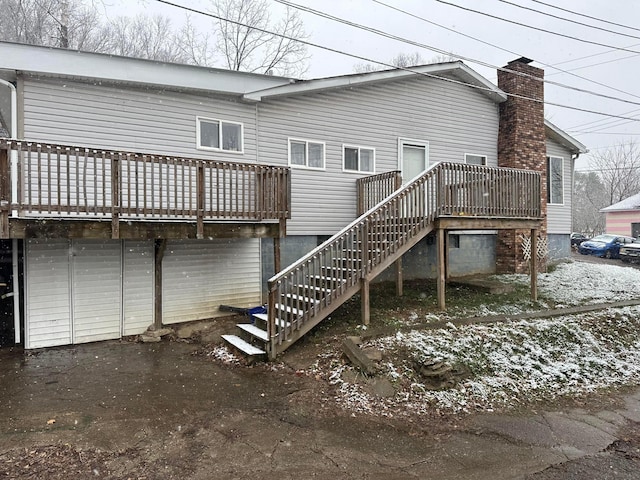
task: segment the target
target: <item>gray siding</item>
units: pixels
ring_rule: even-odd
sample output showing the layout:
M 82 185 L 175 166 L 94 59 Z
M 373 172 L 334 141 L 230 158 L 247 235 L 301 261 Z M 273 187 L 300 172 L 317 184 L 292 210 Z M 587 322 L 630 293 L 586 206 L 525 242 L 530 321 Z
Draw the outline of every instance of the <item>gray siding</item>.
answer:
M 45 79 L 25 79 L 23 83 L 24 99 L 24 113 L 23 134 L 24 138 L 48 142 L 97 147 L 102 148 L 234 161 L 255 161 L 255 106 L 241 103 L 234 99 L 203 94 L 198 95 L 166 91 L 146 90 Z M 196 150 L 196 116 L 205 117 L 243 123 L 244 129 L 244 154 Z
M 547 231 L 551 234 L 564 234 L 571 233 L 572 225 L 572 206 L 573 162 L 571 152 L 561 145 L 553 140 L 547 139 L 547 149 L 546 156 L 562 157 L 564 161 L 564 205 L 550 204 L 547 205 Z
M 348 144 L 376 148 L 375 169 L 377 173 L 398 169 L 398 137 L 429 142 L 430 162 L 443 161 L 462 162 L 466 153 L 486 154 L 490 165 L 496 165 L 498 120 L 497 105 L 478 91 L 459 85 L 428 78 L 414 79 L 269 100 L 259 105 L 259 162 L 286 165 L 288 161 L 288 137 L 326 142 L 326 171 L 315 171 L 296 168 L 292 172 L 292 218 L 288 225 L 289 235 L 331 235 L 355 218 L 356 189 L 355 182 L 360 174 L 342 172 L 342 144 Z

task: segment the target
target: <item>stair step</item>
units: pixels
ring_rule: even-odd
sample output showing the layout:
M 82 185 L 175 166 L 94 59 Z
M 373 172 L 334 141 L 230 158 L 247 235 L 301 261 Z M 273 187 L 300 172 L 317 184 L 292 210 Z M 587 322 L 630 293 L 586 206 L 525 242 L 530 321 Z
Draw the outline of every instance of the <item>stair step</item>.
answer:
M 265 353 L 267 352 L 254 346 L 239 337 L 235 335 L 220 335 L 224 340 L 245 354 L 250 356 L 261 355 L 267 354 Z
M 267 331 L 260 328 L 252 324 L 237 324 L 237 327 L 246 332 L 252 336 L 264 342 L 268 342 L 268 335 Z
M 304 303 L 311 304 L 316 304 L 320 303 L 320 301 L 316 299 L 300 295 L 288 293 L 284 297 L 289 298 L 293 300 L 298 300 Z
M 331 293 L 332 291 L 333 290 L 327 288 L 314 286 L 312 285 L 297 284 L 293 287 L 299 289 L 303 289 L 311 291 L 318 293 Z
M 337 278 L 321 276 L 322 275 L 313 275 L 315 276 L 310 276 L 309 279 L 314 280 L 316 280 L 327 281 L 331 283 L 338 282 L 346 282 L 346 280 Z
M 275 320 L 276 322 L 281 328 L 286 327 L 290 327 L 291 323 L 287 321 L 277 318 Z M 268 315 L 266 314 L 254 314 L 253 316 L 258 319 L 262 321 L 266 324 L 268 323 Z

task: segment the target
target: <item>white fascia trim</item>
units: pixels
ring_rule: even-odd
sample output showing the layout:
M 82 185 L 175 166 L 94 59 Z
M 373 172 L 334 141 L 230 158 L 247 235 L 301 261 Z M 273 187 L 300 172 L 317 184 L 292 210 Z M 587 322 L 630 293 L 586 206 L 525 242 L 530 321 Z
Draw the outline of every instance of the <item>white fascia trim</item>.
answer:
M 479 91 L 499 103 L 507 100 L 507 95 L 495 85 L 460 61 L 445 63 L 431 64 L 403 69 L 389 70 L 302 81 L 248 93 L 243 96 L 245 100 L 258 102 L 268 98 L 327 90 L 396 80 L 422 74 L 435 75 L 449 73 L 456 77 L 462 82 L 481 87 L 484 89 Z
M 72 78 L 148 86 L 162 87 L 180 90 L 193 90 L 234 95 L 242 95 L 248 92 L 289 84 L 294 79 L 189 65 L 162 62 L 149 60 L 47 47 L 0 42 L 0 69 L 14 70 L 37 76 Z
M 588 150 L 586 146 L 571 136 L 549 121 L 545 119 L 545 129 L 548 137 L 553 139 L 562 145 L 569 148 L 572 152 L 581 154 L 588 153 Z

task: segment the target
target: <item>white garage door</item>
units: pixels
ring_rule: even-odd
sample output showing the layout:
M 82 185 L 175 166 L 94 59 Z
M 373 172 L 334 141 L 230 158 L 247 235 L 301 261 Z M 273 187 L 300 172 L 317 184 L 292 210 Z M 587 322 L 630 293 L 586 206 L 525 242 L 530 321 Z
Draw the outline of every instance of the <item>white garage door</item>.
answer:
M 220 304 L 239 306 L 259 306 L 261 301 L 260 239 L 231 239 L 229 240 L 199 240 L 169 241 L 164 254 L 162 271 L 163 281 L 162 301 L 163 305 L 163 323 L 168 324 L 210 318 L 218 311 Z
M 153 321 L 153 281 L 154 277 L 153 242 L 65 240 L 32 240 L 27 243 L 25 256 L 26 270 L 26 348 L 37 348 L 118 338 L 143 332 Z

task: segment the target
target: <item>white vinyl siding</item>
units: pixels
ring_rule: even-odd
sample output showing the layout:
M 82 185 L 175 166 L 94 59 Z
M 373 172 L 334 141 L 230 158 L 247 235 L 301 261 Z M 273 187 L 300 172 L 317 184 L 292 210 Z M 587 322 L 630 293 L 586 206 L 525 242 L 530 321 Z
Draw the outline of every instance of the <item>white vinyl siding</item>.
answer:
M 66 240 L 27 240 L 25 247 L 25 260 L 26 318 L 25 327 L 26 333 L 25 348 L 38 348 L 70 344 L 72 340 L 70 294 L 70 242 Z
M 216 151 L 221 150 L 228 152 L 242 153 L 243 149 L 243 124 L 215 119 L 196 117 L 197 141 L 197 148 L 207 150 L 212 150 Z
M 154 246 L 153 241 L 136 241 L 126 240 L 123 247 L 124 265 L 123 292 L 123 335 L 127 336 L 143 333 L 148 327 L 154 323 L 154 279 L 155 275 Z
M 571 211 L 572 207 L 573 169 L 573 164 L 572 155 L 570 151 L 558 143 L 551 139 L 547 139 L 546 144 L 546 156 L 563 158 L 563 188 L 564 192 L 563 199 L 563 204 L 547 204 L 547 231 L 551 234 L 570 234 L 572 230 L 572 215 Z
M 372 174 L 375 172 L 375 149 L 371 148 L 348 145 L 343 145 L 343 170 L 347 172 L 354 172 Z
M 425 77 L 419 77 L 387 82 L 265 100 L 258 105 L 260 162 L 282 165 L 288 160 L 288 138 L 312 139 L 320 137 L 325 145 L 325 172 L 317 172 L 301 168 L 292 169 L 292 217 L 287 226 L 288 235 L 332 235 L 355 218 L 356 208 L 356 196 L 355 175 L 345 175 L 343 169 L 343 145 L 362 145 L 375 150 L 375 173 L 381 173 L 398 169 L 398 138 L 420 139 L 429 141 L 429 161 L 434 162 L 441 161 L 462 162 L 466 153 L 476 151 L 486 152 L 488 165 L 496 166 L 497 160 L 498 105 L 478 91 L 461 85 Z
M 167 324 L 211 318 L 217 313 L 221 304 L 237 306 L 255 306 L 261 304 L 260 247 L 259 239 L 197 240 L 168 241 L 163 260 L 162 272 L 163 276 L 163 323 Z
M 255 125 L 256 107 L 230 97 L 135 88 L 80 83 L 68 80 L 38 79 L 25 78 L 23 82 L 24 97 L 24 122 L 23 137 L 48 142 L 121 150 L 220 160 L 241 161 L 255 161 L 256 153 Z M 218 119 L 243 126 L 243 156 L 233 151 L 218 150 L 214 151 L 198 149 L 195 117 Z
M 121 284 L 122 262 L 121 254 L 122 244 L 118 241 L 99 241 L 79 240 L 72 242 L 72 297 L 73 319 L 73 343 L 82 343 L 119 338 L 121 334 Z
M 311 141 L 289 138 L 289 166 L 296 168 L 304 168 L 320 170 L 324 170 L 325 166 L 325 146 L 323 142 Z

